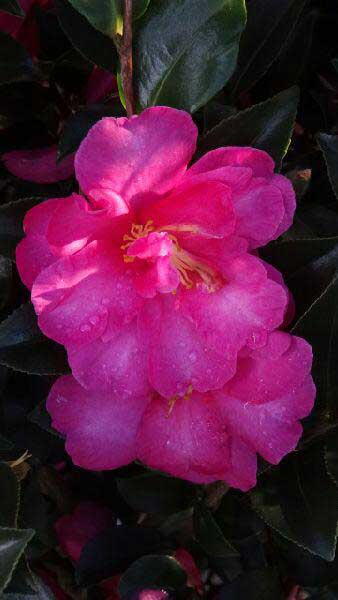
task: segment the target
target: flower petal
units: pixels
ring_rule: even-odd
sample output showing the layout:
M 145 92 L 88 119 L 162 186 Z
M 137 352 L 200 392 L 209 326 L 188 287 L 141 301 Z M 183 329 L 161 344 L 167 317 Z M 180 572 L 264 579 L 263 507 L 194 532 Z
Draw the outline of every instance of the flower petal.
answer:
M 139 396 L 147 394 L 149 390 L 146 355 L 143 346 L 137 334 L 136 321 L 121 329 L 117 335 L 105 343 L 102 339 L 98 339 L 87 345 L 70 347 L 68 354 L 69 362 L 74 376 L 84 387 L 95 390 L 99 389 L 106 393 L 111 392 L 123 399 L 132 396 Z
M 74 155 L 69 155 L 57 164 L 56 160 L 57 154 L 57 146 L 52 146 L 30 150 L 20 150 L 8 152 L 2 155 L 2 159 L 5 163 L 6 168 L 14 175 L 19 178 L 37 183 L 54 183 L 71 177 L 74 173 Z
M 139 315 L 140 336 L 148 344 L 149 362 L 149 378 L 152 385 L 162 396 L 169 398 L 176 395 L 184 395 L 190 386 L 199 391 L 206 391 L 220 387 L 234 374 L 236 365 L 236 353 L 225 355 L 217 345 L 209 347 L 199 332 L 195 324 L 189 319 L 175 305 L 177 300 L 172 296 L 166 295 L 145 304 Z
M 193 235 L 202 235 L 217 238 L 227 236 L 233 232 L 235 227 L 235 217 L 232 205 L 230 188 L 218 181 L 205 181 L 197 177 L 188 180 L 176 187 L 174 191 L 164 198 L 154 203 L 141 212 L 141 221 L 153 220 L 156 227 L 160 227 L 166 230 L 166 226 L 172 227 L 167 231 L 173 231 L 173 235 L 180 232 L 180 226 L 185 232 L 184 226 L 191 227 Z M 178 225 L 177 230 L 174 225 Z
M 135 290 L 130 275 L 126 274 L 125 266 L 119 253 L 114 253 L 113 247 L 105 241 L 94 241 L 76 254 L 62 258 L 40 273 L 35 282 L 32 289 L 32 301 L 39 316 L 39 325 L 45 335 L 66 346 L 77 344 L 87 344 L 102 335 L 110 321 L 118 328 L 131 321 L 141 306 L 143 301 Z
M 201 474 L 208 474 L 219 471 L 228 464 L 229 454 L 228 437 L 221 425 L 217 413 L 213 408 L 212 401 L 206 397 L 193 393 L 191 397 L 178 399 L 172 404 L 159 396 L 153 399 L 144 413 L 140 427 L 137 442 L 137 456 L 150 467 L 165 471 L 175 476 L 186 478 L 190 469 L 196 470 Z
M 119 194 L 127 201 L 132 201 L 133 205 L 143 196 L 150 193 L 157 195 L 166 193 L 176 185 L 184 173 L 195 148 L 197 133 L 197 129 L 189 115 L 182 111 L 166 107 L 153 107 L 130 119 L 124 118 L 105 118 L 94 125 L 80 146 L 75 159 L 76 174 L 82 190 L 89 196 L 92 189 L 100 187 L 109 188 Z
M 214 393 L 219 401 L 219 410 L 228 430 L 233 436 L 241 439 L 253 450 L 260 453 L 269 462 L 276 464 L 289 452 L 295 448 L 303 430 L 298 420 L 308 415 L 312 408 L 315 394 L 315 388 L 309 372 L 311 367 L 311 349 L 305 341 L 281 332 L 276 332 L 270 336 L 267 346 L 252 353 L 250 357 L 239 359 L 236 374 L 232 380 L 228 382 L 222 391 Z
M 80 386 L 78 382 L 71 376 L 63 376 L 58 379 L 51 389 L 47 402 L 47 408 L 52 417 L 52 426 L 66 436 L 66 449 L 75 464 L 83 468 L 94 470 L 114 469 L 127 464 L 136 458 L 135 440 L 140 420 L 148 402 L 147 398 L 131 396 L 122 400 L 118 396 L 114 397 L 111 393 L 105 394 L 99 391 L 90 393 Z
M 115 207 L 113 203 L 108 208 L 104 208 L 100 210 L 92 210 L 88 203 L 83 196 L 72 194 L 65 203 L 60 204 L 51 219 L 47 231 L 47 235 L 49 243 L 53 248 L 56 254 L 65 256 L 81 249 L 90 241 L 94 239 L 111 238 L 116 216 L 122 215 L 127 212 L 127 207 L 124 208 L 122 199 L 116 198 Z
M 46 236 L 48 225 L 54 213 L 61 204 L 62 206 L 65 198 L 55 198 L 42 202 L 31 209 L 27 212 L 24 221 L 24 228 L 26 236 L 18 245 L 16 249 L 16 260 L 17 266 L 21 279 L 28 288 L 32 287 L 34 281 L 41 271 L 57 260 L 59 259 L 52 251 L 48 243 Z
M 267 152 L 250 147 L 240 147 L 230 146 L 228 147 L 222 147 L 211 151 L 207 153 L 189 168 L 189 174 L 192 175 L 203 173 L 228 166 L 235 167 L 246 167 L 251 169 L 255 177 L 272 177 L 274 169 L 274 162 Z

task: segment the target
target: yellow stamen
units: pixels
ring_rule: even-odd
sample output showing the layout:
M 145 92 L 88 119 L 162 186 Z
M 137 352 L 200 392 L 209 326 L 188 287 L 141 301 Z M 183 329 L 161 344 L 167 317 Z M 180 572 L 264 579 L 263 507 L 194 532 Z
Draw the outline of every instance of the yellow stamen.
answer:
M 168 412 L 165 418 L 169 418 L 171 414 L 176 402 L 180 397 L 179 395 L 174 396 L 168 400 Z M 181 399 L 186 400 L 190 399 L 191 395 L 193 391 L 193 386 L 190 384 L 188 387 L 186 392 Z

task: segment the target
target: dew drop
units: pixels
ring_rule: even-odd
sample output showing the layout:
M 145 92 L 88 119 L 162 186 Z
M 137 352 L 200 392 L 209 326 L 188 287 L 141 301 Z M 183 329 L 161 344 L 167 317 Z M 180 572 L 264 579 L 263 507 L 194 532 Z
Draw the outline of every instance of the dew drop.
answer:
M 85 324 L 84 324 L 80 326 L 80 331 L 84 333 L 87 332 L 89 332 L 91 328 L 89 325 Z
M 92 325 L 96 325 L 98 324 L 100 320 L 99 317 L 94 315 L 95 316 L 90 317 L 89 320 Z

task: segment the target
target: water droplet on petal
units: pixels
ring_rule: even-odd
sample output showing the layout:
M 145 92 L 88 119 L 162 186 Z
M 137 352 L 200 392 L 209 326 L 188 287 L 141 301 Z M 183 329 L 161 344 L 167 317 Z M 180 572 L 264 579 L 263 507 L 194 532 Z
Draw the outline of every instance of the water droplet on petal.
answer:
M 89 325 L 85 324 L 84 324 L 80 326 L 80 331 L 84 333 L 87 332 L 89 332 L 91 328 Z

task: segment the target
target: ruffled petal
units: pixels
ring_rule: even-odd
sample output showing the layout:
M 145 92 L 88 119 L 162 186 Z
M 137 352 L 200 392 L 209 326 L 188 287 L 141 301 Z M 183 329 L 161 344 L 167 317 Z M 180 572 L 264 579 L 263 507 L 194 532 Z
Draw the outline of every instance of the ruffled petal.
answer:
M 293 219 L 296 207 L 296 197 L 295 192 L 291 183 L 287 178 L 281 175 L 274 175 L 272 179 L 272 184 L 279 189 L 282 195 L 284 206 L 284 216 L 276 232 L 275 237 L 279 237 L 283 233 L 292 225 Z
M 89 197 L 92 189 L 102 187 L 111 189 L 122 196 L 127 201 L 132 201 L 133 205 L 150 193 L 157 195 L 166 193 L 176 185 L 183 175 L 195 149 L 197 129 L 189 115 L 182 111 L 166 107 L 153 107 L 130 119 L 124 118 L 104 118 L 92 127 L 80 146 L 75 159 L 76 175 L 82 189 Z
M 110 320 L 117 329 L 131 321 L 141 306 L 143 301 L 134 288 L 131 277 L 126 271 L 124 264 L 119 253 L 115 254 L 111 245 L 104 241 L 94 241 L 76 254 L 62 258 L 40 273 L 34 283 L 32 290 L 32 301 L 39 316 L 39 325 L 44 334 L 65 346 L 77 344 L 86 344 L 100 337 L 105 331 Z
M 154 299 L 144 305 L 139 315 L 139 327 L 142 338 L 147 345 L 147 350 L 149 354 L 149 379 L 153 387 L 163 396 L 169 398 L 176 395 L 184 395 L 190 386 L 201 392 L 220 387 L 234 374 L 236 366 L 236 354 L 225 354 L 220 347 L 208 345 L 192 320 L 185 317 L 176 304 L 176 300 L 172 295 Z
M 26 236 L 18 245 L 16 249 L 16 263 L 21 279 L 28 288 L 32 287 L 34 281 L 41 271 L 57 260 L 59 259 L 52 251 L 47 240 L 46 235 L 49 223 L 54 213 L 61 204 L 62 206 L 65 199 L 61 198 L 55 198 L 42 202 L 31 209 L 27 212 L 24 221 L 24 229 Z
M 213 410 L 212 399 L 194 393 L 188 398 L 180 398 L 171 402 L 159 397 L 152 400 L 143 416 L 139 431 L 137 442 L 137 457 L 150 467 L 162 470 L 178 477 L 188 478 L 189 470 L 196 470 L 201 476 L 220 471 L 229 461 L 229 448 L 228 437 L 218 418 L 217 412 Z
M 272 177 L 274 169 L 274 162 L 270 156 L 265 152 L 251 147 L 234 147 L 230 146 L 216 149 L 207 153 L 189 168 L 189 174 L 192 175 L 203 173 L 228 166 L 233 167 L 243 167 L 250 168 L 255 177 Z
M 279 332 L 272 334 L 266 347 L 251 353 L 250 357 L 239 359 L 236 374 L 221 392 L 216 392 L 220 414 L 230 434 L 243 440 L 252 450 L 257 452 L 270 462 L 276 464 L 289 452 L 295 448 L 303 430 L 298 420 L 309 414 L 312 409 L 315 395 L 315 388 L 310 374 L 311 362 L 311 350 L 304 340 Z
M 81 249 L 90 241 L 94 239 L 111 238 L 115 221 L 114 217 L 123 215 L 128 213 L 128 208 L 123 201 L 116 194 L 115 203 L 111 202 L 109 208 L 105 208 L 98 210 L 92 210 L 88 203 L 83 196 L 73 194 L 67 200 L 67 202 L 62 203 L 55 211 L 48 225 L 47 235 L 50 246 L 52 246 L 55 254 L 64 255 L 65 256 Z
M 74 173 L 74 155 L 70 155 L 65 158 L 59 163 L 56 162 L 57 152 L 57 145 L 45 148 L 29 150 L 20 150 L 8 152 L 2 155 L 2 158 L 8 171 L 19 178 L 37 183 L 45 184 L 57 182 L 71 177 Z
M 99 389 L 106 393 L 110 391 L 121 398 L 144 395 L 148 393 L 149 387 L 147 365 L 147 359 L 144 347 L 137 333 L 136 320 L 129 325 L 123 328 L 112 338 L 105 342 L 100 338 L 87 345 L 71 347 L 68 352 L 68 358 L 74 377 L 86 388 L 95 390 Z
M 222 183 L 217 181 L 205 181 L 197 177 L 185 181 L 166 197 L 154 203 L 141 212 L 141 221 L 145 222 L 151 219 L 157 227 L 170 231 L 174 235 L 186 232 L 196 235 L 219 238 L 230 235 L 234 231 L 235 225 L 235 217 L 232 205 L 232 197 L 230 189 Z
M 75 464 L 83 468 L 94 470 L 114 469 L 127 464 L 136 458 L 136 447 L 135 442 L 140 420 L 148 402 L 148 398 L 131 396 L 122 400 L 110 393 L 104 394 L 100 391 L 90 393 L 80 386 L 78 382 L 71 376 L 63 376 L 58 379 L 51 389 L 47 402 L 47 409 L 51 415 L 53 427 L 66 436 L 66 449 Z
M 268 278 L 265 268 L 256 257 L 247 254 L 234 258 L 223 264 L 223 274 L 225 278 L 225 282 L 221 289 L 210 294 L 204 286 L 198 286 L 191 290 L 181 290 L 177 300 L 180 304 L 180 309 L 183 313 L 194 325 L 202 344 L 211 350 L 215 350 L 227 360 L 236 359 L 237 353 L 247 343 L 251 348 L 265 345 L 267 333 L 281 324 L 284 315 L 287 302 L 287 297 L 283 287 Z

